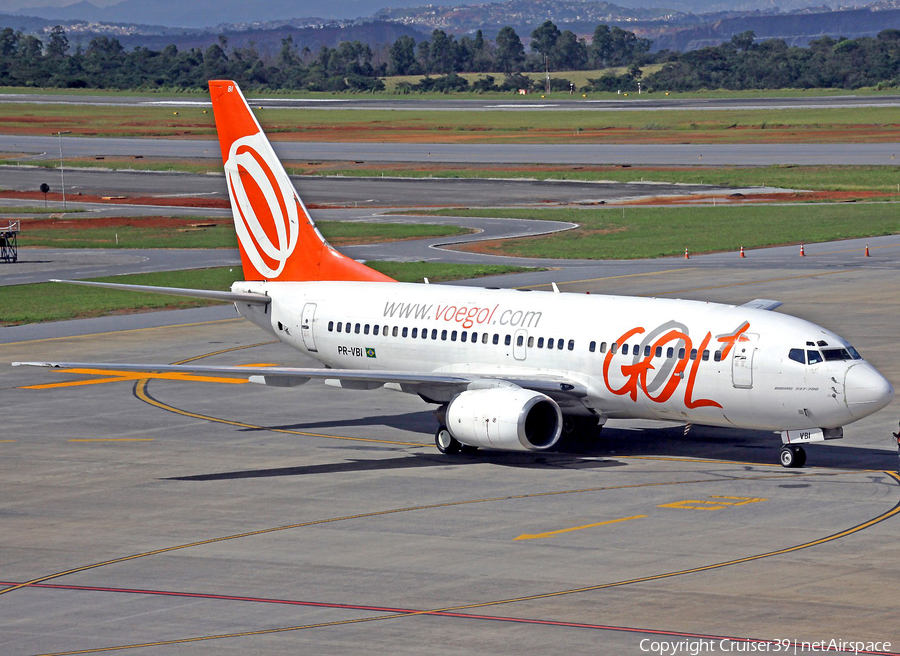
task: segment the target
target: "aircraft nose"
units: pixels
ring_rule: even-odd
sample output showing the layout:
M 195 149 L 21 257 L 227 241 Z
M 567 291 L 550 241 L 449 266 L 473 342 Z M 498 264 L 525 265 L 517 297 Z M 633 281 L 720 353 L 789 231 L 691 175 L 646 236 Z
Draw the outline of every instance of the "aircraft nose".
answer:
M 868 363 L 860 363 L 850 367 L 846 373 L 845 382 L 845 396 L 848 409 L 853 416 L 858 419 L 865 417 L 887 406 L 892 400 L 894 396 L 894 389 L 890 382 Z

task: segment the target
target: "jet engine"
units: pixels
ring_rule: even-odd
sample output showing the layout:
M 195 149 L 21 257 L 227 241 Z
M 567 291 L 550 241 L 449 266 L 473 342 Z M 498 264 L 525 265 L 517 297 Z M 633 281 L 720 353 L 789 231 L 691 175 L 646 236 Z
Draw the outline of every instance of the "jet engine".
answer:
M 544 450 L 550 448 L 559 440 L 562 426 L 562 416 L 559 406 L 549 397 L 538 392 L 519 388 L 491 388 L 462 392 L 452 399 L 446 410 L 446 426 L 452 436 L 462 444 L 477 447 L 519 451 Z

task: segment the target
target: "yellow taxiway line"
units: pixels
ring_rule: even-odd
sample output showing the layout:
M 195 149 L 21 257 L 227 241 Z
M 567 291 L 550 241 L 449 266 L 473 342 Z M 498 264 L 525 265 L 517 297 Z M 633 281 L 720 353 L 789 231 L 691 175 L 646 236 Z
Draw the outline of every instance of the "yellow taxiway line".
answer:
M 522 540 L 541 539 L 550 537 L 555 535 L 591 528 L 649 517 L 646 515 L 639 515 L 637 516 L 627 517 L 604 521 L 597 523 L 574 527 L 562 529 L 536 534 L 522 534 L 515 538 L 514 541 Z

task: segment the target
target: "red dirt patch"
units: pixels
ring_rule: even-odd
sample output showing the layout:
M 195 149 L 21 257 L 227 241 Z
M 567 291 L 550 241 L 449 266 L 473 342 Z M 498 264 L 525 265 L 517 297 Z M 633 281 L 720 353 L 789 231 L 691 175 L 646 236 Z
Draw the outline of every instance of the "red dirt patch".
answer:
M 103 203 L 117 205 L 147 205 L 171 207 L 186 207 L 220 209 L 226 209 L 230 207 L 229 201 L 223 199 L 190 197 L 167 198 L 163 197 L 130 197 L 105 199 L 101 196 L 77 193 L 78 194 L 67 194 L 66 199 L 72 202 L 80 202 Z M 38 191 L 9 191 L 0 191 L 0 198 L 9 198 L 39 200 L 44 200 L 44 194 Z M 63 201 L 61 193 L 47 193 L 46 200 Z
M 231 224 L 232 218 L 178 218 L 161 216 L 159 217 L 102 217 L 92 218 L 36 219 L 22 218 L 21 222 L 22 228 L 44 229 L 79 230 L 88 229 L 128 227 L 169 229 L 190 228 L 200 225 L 217 225 Z

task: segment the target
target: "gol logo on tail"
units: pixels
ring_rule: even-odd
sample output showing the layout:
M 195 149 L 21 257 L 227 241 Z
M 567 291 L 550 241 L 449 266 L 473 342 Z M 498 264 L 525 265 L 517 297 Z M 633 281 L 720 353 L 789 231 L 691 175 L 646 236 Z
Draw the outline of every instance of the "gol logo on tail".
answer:
M 261 132 L 236 140 L 231 146 L 225 168 L 227 184 L 234 216 L 236 232 L 243 250 L 257 271 L 267 279 L 278 278 L 297 243 L 299 231 L 298 208 L 290 181 L 280 168 L 275 173 L 268 162 L 278 160 Z

